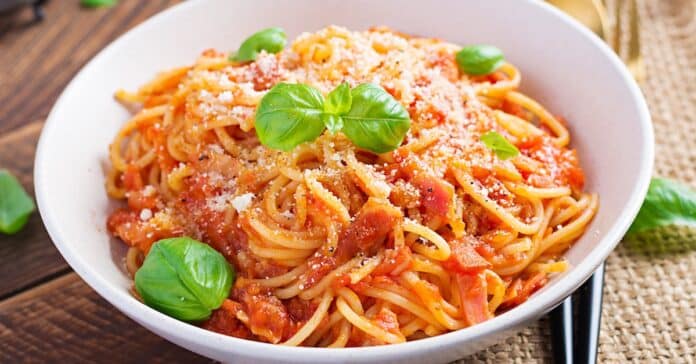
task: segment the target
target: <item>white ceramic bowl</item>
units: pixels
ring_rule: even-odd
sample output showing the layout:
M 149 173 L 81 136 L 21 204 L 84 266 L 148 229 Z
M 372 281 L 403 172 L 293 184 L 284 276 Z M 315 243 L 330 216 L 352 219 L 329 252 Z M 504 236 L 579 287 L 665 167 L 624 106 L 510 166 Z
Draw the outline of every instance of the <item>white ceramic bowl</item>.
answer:
M 465 1 L 341 0 L 247 1 L 197 0 L 175 6 L 130 31 L 98 54 L 70 83 L 50 113 L 39 143 L 35 166 L 35 189 L 42 218 L 54 243 L 74 270 L 97 292 L 129 317 L 170 341 L 201 354 L 221 361 L 260 362 L 442 362 L 456 359 L 493 344 L 551 309 L 585 280 L 616 245 L 636 215 L 649 183 L 653 158 L 653 135 L 647 107 L 633 79 L 613 52 L 585 28 L 543 2 L 512 0 Z M 166 316 L 138 302 L 129 292 L 131 281 L 122 269 L 123 245 L 110 239 L 104 227 L 110 204 L 103 186 L 107 147 L 129 114 L 111 98 L 117 88 L 135 89 L 160 70 L 192 62 L 204 48 L 234 50 L 246 36 L 264 27 L 282 26 L 291 40 L 302 31 L 315 31 L 331 23 L 356 30 L 383 24 L 411 34 L 439 37 L 460 44 L 483 43 L 498 45 L 523 74 L 522 89 L 569 120 L 573 146 L 578 149 L 587 175 L 587 189 L 600 194 L 600 210 L 585 234 L 566 255 L 573 267 L 531 297 L 526 303 L 480 325 L 427 339 L 380 347 L 338 349 L 294 348 L 237 339 L 206 331 Z

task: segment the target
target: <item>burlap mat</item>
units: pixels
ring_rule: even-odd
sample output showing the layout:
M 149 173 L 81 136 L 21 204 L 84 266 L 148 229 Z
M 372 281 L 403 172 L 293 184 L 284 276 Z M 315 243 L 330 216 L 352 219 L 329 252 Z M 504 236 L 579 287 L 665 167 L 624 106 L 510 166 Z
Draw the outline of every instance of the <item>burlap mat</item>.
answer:
M 607 260 L 602 323 L 599 352 L 599 361 L 603 363 L 644 362 L 692 363 L 696 360 L 696 248 L 685 243 L 684 232 L 672 230 L 667 235 L 640 244 L 653 244 L 654 250 L 662 253 L 640 251 L 628 242 L 623 242 Z M 645 63 L 647 77 L 641 85 L 651 110 L 656 136 L 656 175 L 675 178 L 696 188 L 696 0 L 637 0 L 640 23 L 641 52 Z M 541 320 L 527 328 L 520 334 L 460 362 L 513 363 L 547 363 L 552 361 L 548 324 L 546 320 Z M 622 0 L 607 1 L 614 3 Z

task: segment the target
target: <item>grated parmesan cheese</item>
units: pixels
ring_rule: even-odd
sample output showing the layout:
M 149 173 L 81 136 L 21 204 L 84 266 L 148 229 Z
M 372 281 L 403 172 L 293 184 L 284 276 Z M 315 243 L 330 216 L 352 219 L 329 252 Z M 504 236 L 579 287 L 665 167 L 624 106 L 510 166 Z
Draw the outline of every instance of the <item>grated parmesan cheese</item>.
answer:
M 209 210 L 219 212 L 223 212 L 226 208 L 228 204 L 229 198 L 229 194 L 223 194 L 221 195 L 215 196 L 206 200 L 206 206 Z
M 281 211 L 280 215 L 288 219 L 291 219 L 295 218 L 295 214 L 287 210 L 282 212 Z
M 141 221 L 147 221 L 151 219 L 153 215 L 152 211 L 150 209 L 146 208 L 141 210 L 139 217 Z
M 238 213 L 240 213 L 244 211 L 248 208 L 252 201 L 254 197 L 254 194 L 250 193 L 245 193 L 245 194 L 238 196 L 237 196 L 231 201 L 232 205 Z
M 156 190 L 152 185 L 148 185 L 143 188 L 142 193 L 144 197 L 150 197 L 154 195 L 156 191 Z
M 219 102 L 227 103 L 232 102 L 233 98 L 233 95 L 231 91 L 227 90 L 219 94 L 217 98 Z

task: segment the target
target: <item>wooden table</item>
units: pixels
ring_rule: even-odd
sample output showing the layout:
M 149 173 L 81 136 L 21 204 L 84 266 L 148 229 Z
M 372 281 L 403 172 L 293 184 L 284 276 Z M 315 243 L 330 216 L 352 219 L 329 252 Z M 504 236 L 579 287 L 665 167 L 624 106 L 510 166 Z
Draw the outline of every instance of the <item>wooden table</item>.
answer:
M 122 314 L 100 297 L 71 270 L 49 239 L 39 216 L 36 212 L 22 232 L 11 236 L 0 235 L 0 362 L 9 363 L 33 361 L 46 362 L 210 362 L 205 359 L 174 345 L 151 333 Z M 17 176 L 28 191 L 33 191 L 32 171 L 36 142 L 46 117 L 57 97 L 77 71 L 95 54 L 115 38 L 155 13 L 174 4 L 176 0 L 155 0 L 151 1 L 123 0 L 114 8 L 81 9 L 78 0 L 52 0 L 47 3 L 44 22 L 27 24 L 32 15 L 28 9 L 0 16 L 0 168 L 7 168 Z

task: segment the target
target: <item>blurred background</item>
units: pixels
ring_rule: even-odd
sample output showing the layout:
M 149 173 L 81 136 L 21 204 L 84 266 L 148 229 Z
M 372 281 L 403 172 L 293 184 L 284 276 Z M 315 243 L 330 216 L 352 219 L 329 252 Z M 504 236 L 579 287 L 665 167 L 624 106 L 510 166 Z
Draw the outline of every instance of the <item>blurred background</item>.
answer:
M 34 213 L 24 231 L 12 236 L 0 235 L 0 328 L 0 362 L 19 362 L 29 358 L 43 362 L 67 361 L 160 362 L 204 362 L 208 361 L 175 346 L 152 334 L 118 312 L 82 282 L 63 260 L 48 238 L 38 215 Z M 135 0 L 0 0 L 0 167 L 10 170 L 31 194 L 34 150 L 44 120 L 59 94 L 79 69 L 93 56 L 115 38 L 154 14 L 179 2 L 174 0 L 139 1 Z M 670 177 L 696 187 L 696 92 L 696 0 L 553 0 L 552 2 L 583 22 L 615 49 L 638 80 L 650 106 L 656 133 L 656 175 Z M 675 229 L 650 236 L 646 241 L 622 243 L 607 261 L 599 355 L 599 362 L 692 362 L 696 356 L 696 255 L 693 232 Z M 547 321 L 543 320 L 527 328 L 522 333 L 461 362 L 551 362 L 550 334 Z

